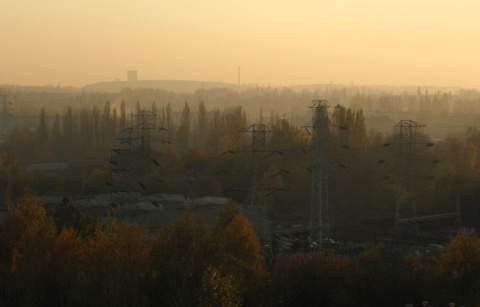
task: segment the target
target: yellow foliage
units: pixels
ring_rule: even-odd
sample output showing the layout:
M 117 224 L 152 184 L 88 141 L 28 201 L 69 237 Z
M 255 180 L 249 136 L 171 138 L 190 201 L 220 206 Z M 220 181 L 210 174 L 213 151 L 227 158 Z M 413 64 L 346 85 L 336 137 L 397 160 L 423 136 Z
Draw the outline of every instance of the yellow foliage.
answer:
M 423 262 L 422 255 L 420 252 L 416 251 L 417 252 L 410 253 L 406 255 L 403 259 L 403 263 L 408 272 L 418 272 L 422 270 L 423 268 Z
M 378 272 L 380 267 L 384 264 L 383 263 L 380 253 L 377 249 L 368 249 L 360 254 L 357 259 L 358 266 L 360 270 L 360 272 L 366 275 L 370 274 L 372 272 Z
M 183 265 L 190 266 L 200 259 L 197 258 L 208 248 L 208 230 L 202 220 L 194 218 L 191 212 L 187 212 L 178 220 L 171 224 L 160 233 L 155 239 L 152 245 L 152 257 L 151 259 L 154 269 L 160 269 L 172 263 L 183 263 Z
M 149 251 L 148 238 L 146 234 L 137 224 L 126 221 L 121 221 L 113 218 L 103 227 L 98 227 L 92 236 L 87 238 L 85 249 L 85 273 L 87 285 L 96 291 L 95 295 L 99 295 L 104 299 L 108 301 L 111 306 L 125 305 L 132 306 L 138 305 L 141 291 L 141 280 L 147 273 L 147 262 Z M 94 302 L 100 305 L 107 304 L 107 301 L 101 302 Z
M 227 307 L 242 306 L 242 301 L 240 291 L 237 286 L 235 280 L 236 277 L 232 275 L 223 275 L 220 270 L 209 264 L 203 273 L 201 281 L 202 285 L 201 285 L 199 301 L 205 307 Z
M 11 205 L 9 208 L 9 215 L 3 226 L 0 238 L 1 243 L 7 253 L 11 253 L 11 270 L 17 270 L 23 264 L 30 262 L 21 260 L 26 259 L 31 260 L 40 265 L 43 259 L 48 257 L 51 252 L 50 248 L 53 244 L 55 233 L 55 227 L 52 220 L 47 218 L 44 210 L 39 200 L 32 193 L 28 192 L 23 194 L 15 206 Z
M 470 306 L 477 306 L 480 302 L 480 238 L 473 233 L 465 231 L 460 231 L 456 236 L 452 237 L 441 254 L 437 259 L 436 268 L 440 283 L 444 285 L 444 293 L 450 297 L 455 297 Z
M 470 232 L 464 231 L 460 231 L 457 235 L 450 240 L 446 246 L 445 250 L 439 257 L 437 263 L 437 268 L 439 272 L 449 275 L 453 280 L 457 280 L 469 275 L 473 272 L 477 272 L 480 273 L 480 238 Z
M 245 217 L 239 214 L 233 216 L 228 225 L 223 230 L 222 237 L 223 235 L 223 252 L 234 257 L 240 261 L 253 266 L 259 266 L 262 262 L 262 251 L 257 237 L 251 225 Z
M 57 237 L 54 244 L 52 253 L 56 259 L 64 262 L 72 264 L 79 261 L 82 255 L 83 247 L 83 243 L 81 238 L 73 229 L 69 227 L 64 227 L 60 233 Z

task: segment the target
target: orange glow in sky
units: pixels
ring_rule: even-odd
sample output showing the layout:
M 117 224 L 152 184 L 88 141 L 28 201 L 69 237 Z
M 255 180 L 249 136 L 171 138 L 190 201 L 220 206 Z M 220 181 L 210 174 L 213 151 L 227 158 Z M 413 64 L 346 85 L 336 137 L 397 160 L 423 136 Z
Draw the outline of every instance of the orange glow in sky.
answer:
M 0 84 L 83 86 L 90 83 L 117 79 L 126 80 L 126 70 L 137 70 L 139 80 L 198 80 L 237 83 L 237 68 L 241 66 L 241 82 L 277 86 L 315 83 L 405 85 L 459 86 L 480 89 L 480 1 L 414 0 L 397 1 L 389 0 L 285 0 L 281 1 L 157 0 L 48 0 L 1 0 L 0 5 Z

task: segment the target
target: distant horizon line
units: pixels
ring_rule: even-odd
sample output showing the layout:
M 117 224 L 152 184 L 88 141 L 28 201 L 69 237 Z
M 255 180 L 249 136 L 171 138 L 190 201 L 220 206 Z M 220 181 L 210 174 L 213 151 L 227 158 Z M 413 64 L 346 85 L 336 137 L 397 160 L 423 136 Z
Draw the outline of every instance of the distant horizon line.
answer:
M 61 86 L 60 81 L 57 85 L 51 84 L 40 85 L 1 83 L 0 88 L 11 87 L 49 88 L 79 89 L 80 90 L 90 86 L 105 84 L 123 83 L 128 84 L 136 84 L 144 82 L 184 82 L 207 83 L 215 83 L 228 85 L 232 87 L 260 87 L 283 88 L 299 87 L 324 86 L 349 87 L 362 87 L 379 88 L 383 87 L 398 88 L 426 88 L 449 89 L 480 90 L 480 88 L 462 86 L 446 85 L 420 85 L 412 84 L 408 85 L 378 84 L 356 84 L 352 82 L 350 83 L 335 83 L 331 82 L 325 83 L 302 83 L 286 85 L 272 85 L 269 83 L 265 84 L 251 83 L 246 83 L 240 84 L 223 81 L 197 80 L 189 79 L 147 79 L 145 80 L 138 80 L 134 81 L 124 80 L 108 80 L 89 83 L 83 86 L 72 86 L 74 85 Z

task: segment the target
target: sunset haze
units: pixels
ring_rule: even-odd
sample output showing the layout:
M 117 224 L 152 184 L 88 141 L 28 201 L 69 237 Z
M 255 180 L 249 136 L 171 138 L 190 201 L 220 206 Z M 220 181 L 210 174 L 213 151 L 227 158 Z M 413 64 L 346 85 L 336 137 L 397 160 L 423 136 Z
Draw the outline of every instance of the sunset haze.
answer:
M 480 89 L 480 2 L 476 1 L 346 1 L 213 1 L 115 1 L 111 0 L 93 1 L 45 1 L 3 0 L 0 5 L 0 34 L 3 44 L 0 55 L 0 84 L 82 86 L 95 82 L 126 79 L 127 70 L 137 70 L 139 80 L 199 80 L 238 83 L 238 66 L 241 71 L 241 83 L 278 86 L 319 83 L 351 84 L 459 86 Z

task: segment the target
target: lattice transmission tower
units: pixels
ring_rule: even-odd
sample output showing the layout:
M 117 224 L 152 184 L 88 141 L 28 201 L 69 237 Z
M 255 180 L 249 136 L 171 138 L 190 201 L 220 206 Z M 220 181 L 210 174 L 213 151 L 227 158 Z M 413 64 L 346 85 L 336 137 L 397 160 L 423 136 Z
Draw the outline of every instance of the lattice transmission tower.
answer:
M 312 163 L 311 168 L 312 178 L 311 201 L 310 226 L 310 235 L 312 239 L 318 243 L 321 248 L 323 239 L 329 238 L 330 226 L 330 216 L 328 200 L 328 178 L 327 174 L 328 154 L 327 140 L 328 140 L 329 121 L 327 112 L 328 104 L 328 100 L 314 100 L 312 104 L 309 108 L 313 109 L 312 124 L 307 127 L 311 128 Z
M 265 179 L 266 169 L 265 156 L 267 152 L 266 149 L 266 133 L 271 131 L 263 124 L 255 124 L 241 130 L 239 131 L 252 133 L 252 142 L 250 147 L 243 151 L 251 151 L 252 155 L 252 178 L 250 196 L 250 205 L 260 205 L 265 206 Z
M 413 231 L 418 237 L 419 233 L 418 224 L 414 219 L 417 217 L 416 206 L 413 188 L 412 177 L 412 171 L 413 149 L 415 145 L 426 143 L 419 139 L 419 128 L 426 127 L 412 120 L 401 120 L 396 126 L 395 124 L 398 149 L 398 173 L 398 184 L 399 192 L 397 196 L 395 209 L 394 226 L 396 235 L 398 235 L 400 231 Z M 412 222 L 404 223 L 401 221 L 409 221 L 407 220 L 413 217 Z
M 454 227 L 459 227 L 461 224 L 460 198 L 457 194 L 456 205 L 456 210 L 452 212 L 443 213 L 431 215 L 417 216 L 413 178 L 418 177 L 425 177 L 425 179 L 430 179 L 434 176 L 421 176 L 413 173 L 413 158 L 415 155 L 414 147 L 419 145 L 423 145 L 429 147 L 435 145 L 425 138 L 418 130 L 425 126 L 410 120 L 402 120 L 394 127 L 398 130 L 396 134 L 398 149 L 398 187 L 399 191 L 397 197 L 395 209 L 394 226 L 395 236 L 398 237 L 403 233 L 410 232 L 410 234 L 414 234 L 418 237 L 420 235 L 419 230 L 418 223 L 427 221 L 445 219 L 454 219 Z M 430 162 L 435 164 L 440 161 L 436 159 Z
M 151 111 L 138 110 L 135 115 L 134 120 L 134 124 L 130 127 L 124 129 L 116 139 L 119 146 L 111 150 L 110 171 L 111 175 L 112 199 L 118 202 L 127 201 L 137 192 L 146 189 L 145 184 L 141 182 L 140 177 L 149 171 L 153 165 L 159 165 L 159 163 L 152 155 L 151 142 L 161 142 L 159 136 L 159 132 L 167 129 L 157 127 L 155 118 L 156 114 Z
M 274 189 L 266 187 L 266 181 L 267 167 L 266 158 L 272 155 L 281 153 L 279 151 L 266 149 L 266 134 L 271 131 L 265 124 L 254 124 L 246 128 L 239 130 L 239 132 L 248 133 L 252 135 L 250 144 L 224 153 L 251 153 L 252 163 L 252 178 L 249 189 L 232 189 L 235 191 L 241 191 L 249 193 L 247 199 L 252 207 L 250 210 L 257 213 L 252 215 L 254 227 L 258 233 L 263 247 L 266 259 L 272 259 L 273 255 L 271 234 L 267 211 L 266 197 L 270 195 L 278 189 Z

